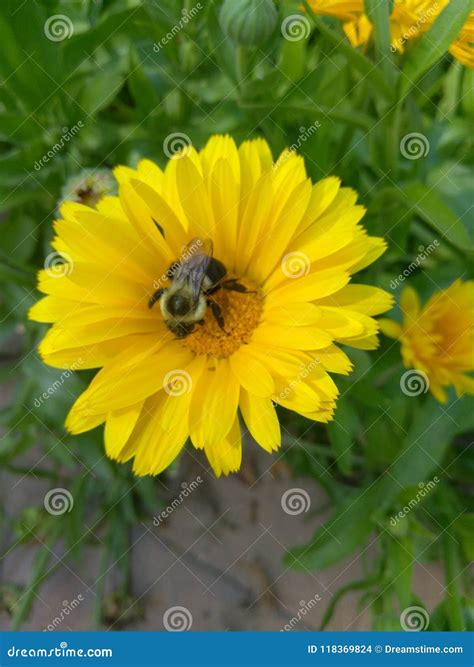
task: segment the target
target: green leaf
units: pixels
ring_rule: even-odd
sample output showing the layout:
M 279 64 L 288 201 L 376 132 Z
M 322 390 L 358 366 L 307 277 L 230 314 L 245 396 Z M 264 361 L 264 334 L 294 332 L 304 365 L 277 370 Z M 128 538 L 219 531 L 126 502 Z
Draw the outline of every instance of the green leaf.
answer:
M 124 74 L 115 66 L 107 68 L 104 72 L 97 73 L 89 79 L 88 85 L 83 88 L 78 100 L 81 110 L 85 113 L 91 115 L 96 115 L 99 110 L 107 106 L 117 95 L 124 81 Z
M 463 73 L 461 101 L 462 109 L 469 118 L 474 118 L 474 69 L 465 67 L 464 66 Z
M 322 34 L 325 35 L 334 46 L 336 51 L 344 55 L 350 64 L 366 78 L 376 92 L 387 100 L 392 100 L 394 91 L 385 80 L 382 72 L 367 58 L 349 44 L 345 38 L 341 38 L 340 33 L 328 27 L 323 19 L 314 14 L 307 2 L 303 2 L 310 19 Z
M 400 89 L 400 93 L 403 98 L 407 93 L 417 82 L 437 61 L 443 54 L 447 52 L 450 46 L 459 34 L 472 9 L 471 3 L 464 0 L 450 0 L 428 31 L 410 51 L 407 61 L 403 69 Z
M 374 26 L 374 35 L 375 49 L 379 59 L 379 63 L 385 75 L 389 81 L 393 80 L 394 70 L 391 56 L 392 54 L 390 47 L 391 43 L 389 18 L 390 14 L 390 4 L 389 0 L 364 0 L 365 12 L 371 22 Z
M 463 429 L 474 424 L 474 413 L 467 424 L 465 419 L 463 402 L 458 400 L 447 406 L 441 407 L 432 397 L 428 397 L 415 420 L 404 441 L 402 452 L 385 473 L 369 486 L 362 489 L 356 497 L 352 496 L 340 505 L 330 520 L 317 531 L 313 539 L 308 545 L 292 549 L 285 557 L 285 562 L 294 569 L 322 569 L 330 566 L 349 555 L 368 539 L 370 535 L 401 490 L 430 478 L 441 464 L 452 439 L 457 432 L 462 419 Z
M 444 203 L 433 189 L 419 182 L 414 182 L 403 185 L 401 190 L 397 189 L 400 196 L 419 217 L 441 235 L 442 239 L 446 240 L 461 251 L 472 250 L 472 244 L 461 219 L 457 217 L 453 211 Z
M 474 532 L 474 513 L 466 513 L 456 519 L 452 527 L 453 531 L 457 536 L 459 538 L 466 557 L 470 561 L 474 561 L 474 542 L 473 538 Z
M 283 40 L 283 43 L 281 47 L 279 69 L 292 83 L 298 81 L 303 77 L 306 68 L 308 55 L 307 52 L 307 40 L 305 39 L 295 41 Z
M 328 435 L 336 455 L 336 465 L 343 474 L 350 475 L 352 468 L 352 458 L 351 454 L 355 439 L 359 426 L 359 422 L 357 414 L 352 405 L 347 398 L 341 398 L 338 403 L 334 420 L 327 425 Z
M 460 579 L 463 568 L 461 564 L 459 544 L 453 534 L 453 528 L 449 527 L 443 534 L 444 562 L 446 588 L 447 592 L 445 609 L 449 622 L 449 630 L 461 632 L 466 630 L 463 616 L 463 612 L 461 598 L 461 583 Z

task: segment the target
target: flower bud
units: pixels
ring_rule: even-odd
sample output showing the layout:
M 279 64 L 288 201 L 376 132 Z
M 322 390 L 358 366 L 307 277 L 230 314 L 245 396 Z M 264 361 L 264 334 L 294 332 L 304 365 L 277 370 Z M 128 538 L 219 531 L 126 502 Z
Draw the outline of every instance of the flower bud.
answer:
M 270 37 L 276 26 L 278 13 L 272 0 L 224 0 L 219 17 L 220 23 L 224 33 L 234 41 L 237 45 L 247 47 L 255 47 L 263 43 Z

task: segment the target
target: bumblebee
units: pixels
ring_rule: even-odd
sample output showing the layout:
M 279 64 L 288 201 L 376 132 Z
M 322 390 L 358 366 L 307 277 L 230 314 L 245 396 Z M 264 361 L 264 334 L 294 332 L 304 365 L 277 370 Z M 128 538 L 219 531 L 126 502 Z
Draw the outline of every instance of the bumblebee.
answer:
M 225 322 L 220 306 L 212 297 L 220 288 L 244 293 L 249 290 L 234 278 L 227 278 L 227 269 L 221 262 L 213 257 L 213 245 L 211 240 L 203 241 L 198 238 L 194 238 L 183 248 L 182 257 L 171 265 L 165 275 L 171 282 L 169 287 L 157 289 L 151 297 L 148 304 L 150 309 L 158 300 L 166 325 L 177 338 L 184 338 L 193 332 L 197 324 L 203 324 L 206 311 L 209 306 L 219 326 L 225 333 Z

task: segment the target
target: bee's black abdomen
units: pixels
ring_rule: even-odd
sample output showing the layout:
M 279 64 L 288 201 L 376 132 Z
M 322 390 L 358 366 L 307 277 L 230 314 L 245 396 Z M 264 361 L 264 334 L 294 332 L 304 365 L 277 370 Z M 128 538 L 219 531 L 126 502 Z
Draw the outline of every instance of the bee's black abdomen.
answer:
M 227 271 L 224 265 L 218 260 L 214 258 L 211 258 L 208 266 L 206 271 L 206 275 L 209 279 L 213 285 L 222 281 L 225 276 Z

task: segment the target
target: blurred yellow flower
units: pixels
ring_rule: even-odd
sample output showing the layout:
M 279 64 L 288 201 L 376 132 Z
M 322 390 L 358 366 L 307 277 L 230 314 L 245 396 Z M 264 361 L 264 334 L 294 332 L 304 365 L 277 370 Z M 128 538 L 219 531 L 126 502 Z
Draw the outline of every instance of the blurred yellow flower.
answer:
M 474 370 L 474 281 L 463 282 L 458 280 L 447 289 L 434 293 L 425 306 L 421 306 L 419 298 L 414 289 L 410 287 L 404 289 L 400 298 L 400 304 L 404 319 L 402 325 L 390 319 L 379 319 L 380 329 L 385 335 L 400 340 L 402 358 L 406 368 L 415 369 L 425 374 L 429 382 L 429 389 L 438 401 L 445 403 L 449 397 L 443 387 L 454 386 L 458 396 L 467 393 L 474 394 L 474 378 L 465 374 Z
M 407 42 L 418 37 L 429 29 L 434 21 L 450 0 L 394 0 L 393 8 L 390 18 L 391 50 L 403 53 Z M 343 28 L 353 47 L 366 46 L 372 37 L 372 24 L 364 13 L 364 0 L 307 0 L 310 6 L 316 14 L 336 17 L 344 22 Z M 466 22 L 456 40 L 450 45 L 449 52 L 466 67 L 474 67 L 474 10 Z
M 48 295 L 31 308 L 30 318 L 53 324 L 39 347 L 43 359 L 52 366 L 68 368 L 80 357 L 81 367 L 101 369 L 73 407 L 65 423 L 71 433 L 80 433 L 105 423 L 106 454 L 119 461 L 133 460 L 136 475 L 157 474 L 171 464 L 189 437 L 196 448 L 204 450 L 216 475 L 238 470 L 241 462 L 240 414 L 254 440 L 269 453 L 279 448 L 281 438 L 275 403 L 322 423 L 332 418 L 338 391 L 328 372 L 347 374 L 352 369 L 350 360 L 338 344 L 367 349 L 376 348 L 378 325 L 372 317 L 389 309 L 392 297 L 379 288 L 349 283 L 353 274 L 371 263 L 386 250 L 384 239 L 368 236 L 359 223 L 366 209 L 356 204 L 357 194 L 332 176 L 312 185 L 301 157 L 286 150 L 274 164 L 267 143 L 261 139 L 245 142 L 238 148 L 229 136 L 214 136 L 200 153 L 189 145 L 172 157 L 163 171 L 148 159 L 140 162 L 137 169 L 118 167 L 119 196 L 101 199 L 94 210 L 79 203 L 68 202 L 61 207 L 62 219 L 56 221 L 54 247 L 66 264 L 39 272 L 39 290 Z M 228 272 L 213 283 L 207 279 L 191 298 L 189 288 L 199 282 L 199 273 L 183 281 L 182 267 L 196 267 L 212 242 L 214 257 Z M 191 302 L 184 315 L 199 313 L 189 328 L 170 319 L 170 296 L 177 285 Z

